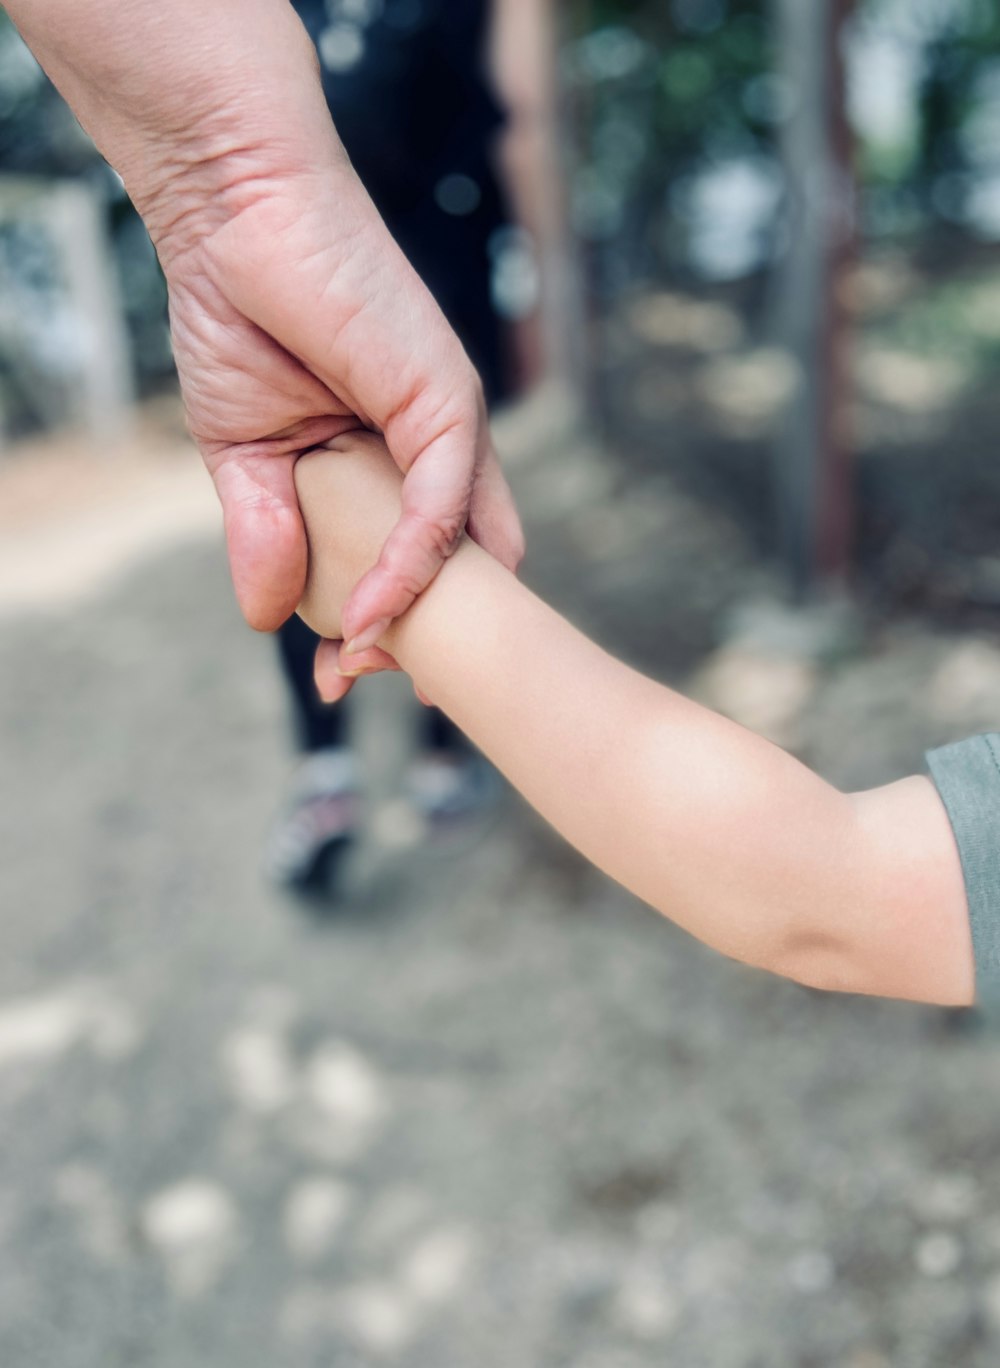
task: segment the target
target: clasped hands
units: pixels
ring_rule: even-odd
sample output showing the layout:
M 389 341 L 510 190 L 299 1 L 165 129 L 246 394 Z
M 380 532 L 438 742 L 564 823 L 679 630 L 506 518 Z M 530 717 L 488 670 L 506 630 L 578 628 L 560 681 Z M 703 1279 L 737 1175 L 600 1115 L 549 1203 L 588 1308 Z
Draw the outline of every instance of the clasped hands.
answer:
M 346 694 L 356 675 L 392 665 L 375 644 L 432 580 L 466 532 L 511 570 L 524 554 L 519 520 L 491 443 L 480 383 L 456 337 L 356 183 L 333 204 L 333 187 L 293 178 L 241 210 L 190 256 L 166 257 L 176 357 L 191 426 L 222 500 L 234 585 L 248 622 L 262 630 L 277 627 L 301 600 L 309 555 L 293 472 L 314 452 L 352 431 L 358 436 L 351 452 L 390 453 L 395 465 L 394 518 L 382 526 L 383 539 L 367 543 L 368 558 L 354 561 L 357 580 L 344 601 L 336 640 L 325 639 L 317 654 L 316 676 L 321 695 L 332 702 Z M 346 534 L 354 511 L 335 510 Z M 360 423 L 385 436 L 365 440 Z M 371 479 L 386 492 L 382 468 Z

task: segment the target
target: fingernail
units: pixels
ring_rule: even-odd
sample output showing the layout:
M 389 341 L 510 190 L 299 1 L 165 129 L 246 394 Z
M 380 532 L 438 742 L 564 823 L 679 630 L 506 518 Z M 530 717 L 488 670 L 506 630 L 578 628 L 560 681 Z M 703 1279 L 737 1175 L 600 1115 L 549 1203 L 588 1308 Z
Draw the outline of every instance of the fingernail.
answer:
M 391 618 L 385 617 L 372 623 L 368 628 L 346 643 L 342 653 L 346 655 L 357 654 L 375 645 L 388 628 L 391 622 Z
M 379 672 L 373 667 L 362 667 L 353 669 L 338 667 L 336 673 L 340 678 L 354 679 Z

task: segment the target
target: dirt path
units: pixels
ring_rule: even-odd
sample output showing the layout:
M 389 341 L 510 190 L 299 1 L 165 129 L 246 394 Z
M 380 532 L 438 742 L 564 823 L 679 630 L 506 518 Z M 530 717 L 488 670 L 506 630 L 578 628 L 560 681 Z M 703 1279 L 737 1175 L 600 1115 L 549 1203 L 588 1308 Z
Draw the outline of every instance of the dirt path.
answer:
M 385 1363 L 411 1368 L 994 1368 L 1000 1354 L 1000 1048 L 988 1033 L 956 1032 L 937 1011 L 821 997 L 717 960 L 583 866 L 511 798 L 487 841 L 451 862 L 413 856 L 356 904 L 312 921 L 267 891 L 257 873 L 259 842 L 287 766 L 282 699 L 267 645 L 240 626 L 206 503 L 184 458 L 165 480 L 188 515 L 155 513 L 80 594 L 75 573 L 29 614 L 38 560 L 3 561 L 8 610 L 0 619 L 0 890 L 4 952 L 0 962 L 0 1363 L 35 1368 L 364 1368 Z M 680 491 L 669 471 L 578 441 L 567 443 L 541 409 L 508 431 L 534 548 L 528 576 L 613 647 L 788 738 L 844 782 L 871 782 L 916 763 L 923 745 L 986 714 L 1000 680 L 1000 654 L 979 636 L 956 643 L 916 624 L 868 628 L 867 651 L 820 664 L 761 631 L 720 630 L 729 613 L 770 590 L 739 527 Z

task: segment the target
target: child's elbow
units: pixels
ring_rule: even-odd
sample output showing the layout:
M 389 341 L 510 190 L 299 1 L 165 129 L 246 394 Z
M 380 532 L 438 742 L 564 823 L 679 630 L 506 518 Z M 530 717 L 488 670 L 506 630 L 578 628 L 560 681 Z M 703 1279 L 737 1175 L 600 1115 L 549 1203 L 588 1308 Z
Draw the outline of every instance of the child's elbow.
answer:
M 818 990 L 833 992 L 864 992 L 864 974 L 858 949 L 848 937 L 821 923 L 819 919 L 796 912 L 780 919 L 774 917 L 772 905 L 770 918 L 762 918 L 756 929 L 748 934 L 745 921 L 738 936 L 718 938 L 714 946 L 728 957 L 746 965 Z
M 852 993 L 869 993 L 874 990 L 866 981 L 867 975 L 864 957 L 851 937 L 825 926 L 810 924 L 810 918 L 787 927 L 761 967 L 804 986 L 827 992 Z
M 895 929 L 909 920 L 902 915 L 883 917 L 884 909 L 862 902 L 866 915 L 858 917 L 854 908 L 845 913 L 839 926 L 800 924 L 786 933 L 779 948 L 763 967 L 803 985 L 821 991 L 874 996 L 945 1006 L 970 1006 L 975 999 L 974 976 L 964 957 L 952 943 L 942 943 L 937 954 L 929 953 L 910 927 L 907 935 Z

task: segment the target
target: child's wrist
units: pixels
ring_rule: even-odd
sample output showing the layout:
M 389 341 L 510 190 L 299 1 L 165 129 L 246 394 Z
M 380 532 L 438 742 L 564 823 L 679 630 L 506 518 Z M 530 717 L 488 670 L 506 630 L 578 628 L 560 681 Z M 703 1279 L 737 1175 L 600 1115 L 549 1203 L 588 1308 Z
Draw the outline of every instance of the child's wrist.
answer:
M 379 647 L 391 655 L 407 673 L 412 675 L 419 662 L 419 647 L 425 626 L 433 615 L 450 581 L 464 573 L 470 561 L 475 558 L 476 548 L 466 536 L 454 553 L 444 564 L 436 577 L 403 614 L 393 620 L 377 643 Z

